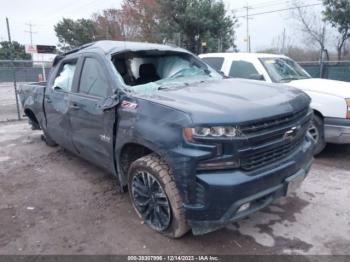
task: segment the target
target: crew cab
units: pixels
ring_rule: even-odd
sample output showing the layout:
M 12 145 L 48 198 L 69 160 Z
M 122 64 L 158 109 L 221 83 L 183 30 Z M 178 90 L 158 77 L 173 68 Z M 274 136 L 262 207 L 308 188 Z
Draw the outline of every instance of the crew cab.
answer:
M 122 191 L 128 191 L 135 211 L 151 229 L 170 237 L 182 237 L 190 228 L 194 234 L 207 233 L 248 215 L 266 206 L 279 197 L 285 196 L 299 186 L 306 176 L 313 161 L 313 140 L 307 133 L 313 114 L 310 108 L 310 98 L 303 92 L 293 88 L 281 88 L 277 85 L 243 80 L 225 79 L 213 69 L 186 50 L 162 45 L 131 42 L 102 41 L 80 47 L 56 58 L 47 83 L 24 84 L 20 86 L 20 100 L 33 128 L 43 130 L 43 140 L 50 146 L 59 145 L 108 171 L 118 179 Z
M 293 60 L 285 56 L 281 55 L 254 53 L 213 53 L 200 55 L 203 60 L 217 70 L 222 72 L 227 76 L 234 78 L 241 78 L 265 81 L 269 83 L 279 83 L 289 85 L 302 90 L 308 94 L 312 99 L 311 106 L 314 111 L 314 118 L 309 131 L 316 143 L 315 150 L 315 154 L 319 153 L 323 150 L 327 143 L 344 144 L 350 144 L 350 83 L 339 81 L 324 79 L 311 78 L 309 74 Z

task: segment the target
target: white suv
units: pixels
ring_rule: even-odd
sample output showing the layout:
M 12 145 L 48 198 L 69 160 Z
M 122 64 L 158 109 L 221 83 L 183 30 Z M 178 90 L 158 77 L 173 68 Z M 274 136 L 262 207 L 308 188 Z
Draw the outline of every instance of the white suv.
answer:
M 327 143 L 346 144 L 350 144 L 350 83 L 346 82 L 332 80 L 313 78 L 300 66 L 294 60 L 282 55 L 251 53 L 212 53 L 199 55 L 203 60 L 212 67 L 230 77 L 266 81 L 270 83 L 283 83 L 305 91 L 312 99 L 311 107 L 314 109 L 314 119 L 309 131 L 316 142 L 315 154 L 321 153 Z

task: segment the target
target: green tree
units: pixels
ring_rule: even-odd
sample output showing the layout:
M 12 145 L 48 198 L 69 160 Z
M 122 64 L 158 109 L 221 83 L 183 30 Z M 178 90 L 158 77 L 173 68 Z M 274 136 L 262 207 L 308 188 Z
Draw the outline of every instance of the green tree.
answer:
M 234 29 L 237 24 L 237 20 L 233 14 L 229 15 L 222 0 L 157 0 L 160 7 L 160 19 L 159 28 L 166 38 L 176 42 L 195 53 L 219 51 L 225 51 L 230 48 L 236 48 L 234 43 L 235 37 Z
M 350 0 L 322 0 L 325 7 L 324 13 L 324 19 L 329 22 L 332 26 L 337 29 L 340 35 L 338 39 L 337 46 L 338 60 L 342 59 L 344 45 L 346 41 L 350 38 Z
M 29 60 L 31 59 L 31 55 L 25 53 L 25 49 L 24 45 L 22 45 L 15 41 L 11 41 L 13 42 L 11 43 L 8 41 L 2 41 L 4 42 L 0 42 L 0 60 L 8 60 L 12 59 L 21 60 Z
M 68 50 L 82 45 L 91 42 L 95 41 L 96 37 L 96 30 L 95 25 L 93 21 L 89 19 L 79 19 L 75 21 L 71 19 L 67 18 L 63 18 L 63 19 L 53 27 L 60 43 L 60 47 L 62 51 Z

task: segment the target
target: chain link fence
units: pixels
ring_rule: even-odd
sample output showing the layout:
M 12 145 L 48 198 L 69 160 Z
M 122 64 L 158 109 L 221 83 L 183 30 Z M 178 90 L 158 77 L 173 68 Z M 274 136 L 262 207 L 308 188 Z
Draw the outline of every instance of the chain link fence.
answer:
M 0 60 L 0 122 L 4 121 L 19 120 L 21 119 L 23 112 L 20 105 L 17 94 L 18 84 L 25 83 L 41 81 L 46 81 L 51 68 L 51 62 L 45 61 L 28 61 L 24 60 L 22 61 Z
M 22 61 L 0 60 L 0 121 L 6 121 L 17 120 L 21 118 L 23 113 L 20 105 L 18 102 L 16 91 L 19 84 L 24 83 L 43 81 L 46 81 L 51 68 L 51 62 L 47 61 Z M 322 64 L 319 62 L 298 62 L 312 77 L 318 78 L 320 77 L 330 79 L 350 82 L 350 61 L 343 61 L 339 62 L 325 62 Z M 324 71 L 321 77 L 320 71 Z
M 335 62 L 329 61 L 331 62 L 326 62 L 322 63 L 318 62 L 298 62 L 312 77 L 319 78 L 323 78 L 335 80 L 345 81 L 350 82 L 350 61 L 345 61 Z

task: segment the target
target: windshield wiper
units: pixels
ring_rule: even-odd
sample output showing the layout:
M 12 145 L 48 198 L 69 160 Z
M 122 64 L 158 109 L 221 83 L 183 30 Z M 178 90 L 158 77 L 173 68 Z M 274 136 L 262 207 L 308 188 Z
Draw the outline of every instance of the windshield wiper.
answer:
M 289 81 L 298 80 L 301 78 L 294 77 L 291 77 L 287 78 L 283 78 L 279 80 L 281 81 Z
M 309 77 L 304 76 L 300 76 L 298 77 L 294 77 L 284 78 L 280 79 L 280 82 L 285 81 L 291 81 L 296 80 L 309 79 Z

